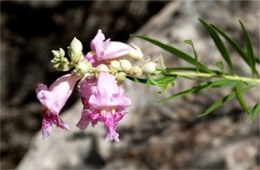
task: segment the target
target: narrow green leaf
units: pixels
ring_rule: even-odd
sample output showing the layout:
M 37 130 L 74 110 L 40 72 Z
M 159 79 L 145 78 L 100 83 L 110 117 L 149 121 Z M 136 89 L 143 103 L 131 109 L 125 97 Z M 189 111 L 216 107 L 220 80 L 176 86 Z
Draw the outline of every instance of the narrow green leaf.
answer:
M 258 64 L 260 64 L 260 57 L 258 56 L 257 58 L 255 55 L 255 62 Z
M 136 78 L 128 76 L 127 77 L 127 78 L 133 81 L 144 84 L 149 85 L 155 85 L 161 87 L 165 87 L 165 85 L 170 85 L 168 84 L 174 83 L 174 81 L 176 78 L 176 76 L 164 76 L 159 78 L 153 79 L 152 78 L 148 79 Z
M 162 87 L 161 86 L 161 91 L 157 92 L 160 94 L 165 93 L 167 89 L 170 85 L 172 88 L 175 84 L 173 81 L 172 83 L 166 84 Z
M 209 25 L 218 32 L 222 37 L 226 39 L 226 40 L 233 48 L 242 58 L 248 65 L 251 69 L 251 70 L 253 74 L 255 72 L 258 76 L 258 73 L 256 69 L 257 68 L 253 68 L 253 70 L 251 66 L 250 66 L 249 59 L 247 54 L 241 46 L 235 41 L 229 37 L 229 36 L 216 26 L 212 24 Z M 260 59 L 256 57 L 254 57 L 256 63 L 260 63 Z
M 184 42 L 192 47 L 194 55 L 194 57 L 196 62 L 195 66 L 196 64 L 196 71 L 198 72 L 199 71 L 198 68 L 199 70 L 198 65 L 198 56 L 193 43 L 192 40 L 185 40 Z
M 260 57 L 258 56 L 257 58 L 255 55 L 254 59 L 255 57 L 255 62 L 259 64 L 260 64 Z
M 154 79 L 157 83 L 162 84 L 167 84 L 173 82 L 176 78 L 177 77 L 169 76 L 164 76 L 166 77 L 162 77 L 160 78 Z
M 251 110 L 250 116 L 251 114 L 250 121 L 251 124 L 260 113 L 260 103 L 259 103 L 255 104 L 255 105 Z
M 148 77 L 148 81 L 153 85 L 160 86 L 159 82 L 158 84 L 157 81 L 153 80 L 150 74 L 148 74 L 147 77 Z
M 222 61 L 219 61 L 214 64 L 219 68 L 221 73 L 224 73 L 224 65 Z
M 235 84 L 235 82 L 234 81 L 226 80 L 218 80 L 216 81 L 204 83 L 199 85 L 186 90 L 182 91 L 178 93 L 163 99 L 157 102 L 159 103 L 163 103 L 173 99 L 188 95 L 189 94 L 196 92 L 203 91 L 204 91 L 210 88 L 217 87 L 230 86 L 234 86 Z
M 195 71 L 198 69 L 194 67 L 167 67 L 165 71 L 165 69 L 157 69 L 157 71 L 162 71 L 162 74 L 167 75 L 168 72 L 175 71 Z M 224 74 L 222 73 L 217 70 L 215 70 L 211 69 L 212 73 L 217 74 Z M 198 70 L 199 72 L 203 72 L 203 70 L 199 69 Z
M 145 36 L 133 34 L 130 36 L 134 36 L 140 38 L 149 42 L 159 47 L 180 58 L 186 61 L 191 64 L 196 65 L 196 60 L 189 55 L 182 51 L 168 44 L 163 43 L 154 39 Z M 198 64 L 198 68 L 208 73 L 212 73 L 212 72 L 208 67 L 204 65 L 199 62 Z
M 213 39 L 213 42 L 214 40 L 216 46 L 219 50 L 224 59 L 230 68 L 233 74 L 235 74 L 235 71 L 232 63 L 228 52 L 224 44 L 218 35 L 212 27 L 207 23 L 204 20 L 200 19 L 199 20 L 203 25 L 209 33 Z
M 214 104 L 210 106 L 207 110 L 197 116 L 200 117 L 205 116 L 209 114 L 214 110 L 219 107 L 224 103 L 227 101 L 231 100 L 232 99 L 236 96 L 236 93 L 234 91 L 224 97 L 215 102 Z M 250 86 L 246 88 L 242 89 L 242 92 L 248 91 L 249 90 L 254 87 L 255 87 L 254 85 L 252 86 Z
M 220 106 L 225 102 L 230 100 L 234 98 L 235 97 L 235 93 L 231 92 L 233 93 L 231 93 L 228 95 L 219 100 L 212 105 L 205 111 L 199 115 L 197 116 L 200 117 L 205 116 L 207 115 Z
M 184 40 L 184 43 L 189 44 L 187 45 L 193 46 L 193 44 L 192 40 Z
M 227 34 L 222 31 L 216 26 L 212 24 L 209 25 L 214 29 L 221 35 L 222 35 L 222 37 L 226 39 L 226 40 L 233 48 L 242 58 L 248 65 L 249 63 L 248 58 L 245 52 L 244 52 L 242 47 L 236 42 L 230 38 Z
M 149 85 L 153 85 L 146 79 L 137 78 L 133 77 L 127 76 L 128 79 L 133 81 L 136 82 L 143 84 Z
M 242 89 L 242 83 L 243 82 L 239 81 L 236 86 L 235 91 L 237 98 L 241 106 L 245 112 L 249 115 L 249 110 L 243 98 L 242 92 L 243 94 Z
M 165 72 L 172 71 L 178 71 L 176 70 L 181 71 L 179 70 L 184 71 L 196 71 L 196 68 L 194 67 L 167 67 Z
M 150 83 L 159 87 L 161 87 L 161 89 L 158 93 L 160 94 L 165 92 L 166 91 L 168 87 L 173 86 L 174 84 L 173 79 L 174 81 L 175 77 L 163 77 L 155 79 L 154 80 L 150 74 L 148 74 L 148 80 Z
M 249 35 L 246 29 L 240 19 L 239 22 L 243 31 L 245 39 L 246 39 L 246 43 L 248 56 L 249 62 L 252 72 L 253 76 L 255 74 L 258 74 L 256 73 L 255 64 L 255 59 L 252 46 L 249 36 Z
M 243 85 L 247 86 L 251 86 L 255 85 L 255 86 L 259 84 L 255 82 L 243 82 Z

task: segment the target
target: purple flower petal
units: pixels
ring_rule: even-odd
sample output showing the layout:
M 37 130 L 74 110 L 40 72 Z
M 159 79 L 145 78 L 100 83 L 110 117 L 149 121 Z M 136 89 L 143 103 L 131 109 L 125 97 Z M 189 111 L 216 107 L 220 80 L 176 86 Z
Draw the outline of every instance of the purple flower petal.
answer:
M 80 84 L 79 91 L 80 92 L 83 105 L 88 108 L 88 102 L 89 98 L 96 90 L 96 86 L 97 82 L 96 78 L 87 78 Z
M 102 114 L 101 116 L 100 112 L 97 112 L 96 111 L 92 112 L 92 113 L 88 115 L 88 118 L 91 122 L 93 128 L 97 123 L 97 122 L 102 120 Z
M 107 130 L 107 135 L 105 140 L 108 142 L 109 141 L 115 140 L 113 141 L 118 142 L 119 142 L 119 135 L 116 131 L 116 124 L 114 119 L 114 115 L 110 112 L 109 113 L 108 111 L 104 117 L 104 123 Z
M 89 113 L 87 109 L 83 109 L 81 118 L 77 124 L 76 126 L 80 128 L 82 130 L 86 129 L 88 127 L 89 121 L 88 115 Z
M 86 129 L 88 126 L 89 122 L 91 122 L 93 128 L 97 123 L 99 121 L 101 121 L 102 117 L 100 113 L 95 111 L 93 112 L 91 112 L 91 111 L 87 109 L 83 109 L 82 113 L 82 117 L 81 118 L 77 124 L 77 128 L 78 127 L 82 130 Z
M 97 83 L 97 88 L 96 92 L 92 95 L 91 95 L 89 99 L 89 103 L 92 107 L 96 109 L 104 107 L 122 107 L 124 108 L 130 105 L 131 103 L 130 99 L 127 98 L 123 96 L 123 89 L 119 88 L 114 77 L 110 74 L 106 72 L 101 72 Z
M 110 44 L 110 40 L 109 39 L 105 41 L 105 37 L 101 30 L 99 29 L 96 36 L 94 38 L 91 42 L 90 47 L 92 52 L 94 52 L 99 59 L 103 56 L 108 45 Z
M 69 130 L 70 129 L 68 125 L 61 119 L 60 118 L 58 115 L 52 113 L 47 109 L 44 110 L 44 111 L 42 123 L 42 132 L 43 138 L 44 138 L 48 137 L 51 133 L 52 129 L 52 124 L 54 123 L 56 126 L 66 130 Z
M 78 79 L 79 78 L 74 75 L 70 74 L 67 74 L 59 78 L 51 85 L 49 89 L 48 89 L 46 85 L 40 84 L 38 84 L 38 86 L 36 90 L 37 97 L 44 107 L 44 111 L 42 125 L 42 132 L 43 138 L 45 138 L 50 135 L 53 123 L 58 127 L 67 130 L 69 130 L 69 126 L 62 120 L 60 119 L 59 114 L 64 105 L 71 94 L 74 87 Z
M 78 77 L 72 74 L 67 74 L 59 78 L 51 85 L 49 89 L 48 89 L 46 85 L 40 84 L 38 84 L 38 86 L 36 90 L 37 96 L 37 97 L 41 103 L 53 113 L 55 114 L 59 114 L 60 110 L 62 109 L 65 104 L 67 100 L 71 94 L 76 83 L 78 79 Z
M 99 29 L 96 35 L 93 40 L 92 40 L 90 45 L 91 49 L 91 52 L 86 55 L 85 58 L 86 59 L 90 62 L 95 65 L 96 62 L 100 63 L 101 62 L 104 60 L 108 60 L 113 59 L 124 56 L 134 49 L 130 46 L 128 44 L 116 41 L 110 41 L 110 39 L 105 40 L 105 37 L 101 30 Z
M 114 59 L 120 57 L 121 57 L 128 54 L 131 50 L 135 50 L 132 47 L 124 43 L 115 41 L 111 41 L 107 48 L 106 49 L 102 57 L 102 60 L 107 60 Z
M 52 123 L 48 118 L 44 117 L 42 121 L 42 133 L 43 139 L 49 136 L 50 136 L 52 129 Z

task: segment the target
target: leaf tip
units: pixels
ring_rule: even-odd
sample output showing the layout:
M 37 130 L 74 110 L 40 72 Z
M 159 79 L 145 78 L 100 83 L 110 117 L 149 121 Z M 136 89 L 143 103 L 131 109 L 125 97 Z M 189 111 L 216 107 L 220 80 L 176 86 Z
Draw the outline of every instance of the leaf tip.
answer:
M 206 116 L 204 113 L 202 113 L 196 116 L 199 118 Z

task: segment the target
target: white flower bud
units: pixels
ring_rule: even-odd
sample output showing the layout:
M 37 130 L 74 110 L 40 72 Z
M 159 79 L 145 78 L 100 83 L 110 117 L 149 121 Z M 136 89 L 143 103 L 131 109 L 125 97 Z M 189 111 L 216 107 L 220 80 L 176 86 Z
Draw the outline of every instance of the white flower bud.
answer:
M 74 37 L 70 44 L 70 49 L 73 53 L 77 55 L 82 53 L 83 47 L 82 43 L 75 37 Z
M 127 56 L 131 58 L 140 59 L 144 58 L 143 57 L 143 54 L 139 47 L 138 48 L 135 44 L 131 43 L 131 45 L 134 49 L 135 50 L 131 50 L 128 54 Z
M 150 74 L 154 72 L 155 70 L 156 72 L 156 63 L 152 62 L 149 62 L 145 63 L 142 67 L 142 71 L 145 73 Z
M 116 80 L 120 81 L 124 81 L 126 78 L 126 73 L 122 72 L 118 72 L 120 73 L 117 73 L 115 77 L 116 79 Z
M 109 67 L 108 69 L 107 65 L 103 64 L 101 64 L 97 66 L 96 70 L 99 72 L 109 72 Z
M 117 70 L 122 70 L 120 64 L 120 62 L 116 60 L 114 60 L 110 62 L 111 67 Z
M 76 67 L 76 68 L 81 74 L 85 74 L 86 73 L 90 70 L 91 66 L 92 65 L 88 62 L 86 61 L 82 61 L 78 63 Z
M 127 60 L 120 60 L 120 65 L 123 71 L 126 72 L 130 72 L 128 71 L 132 68 L 132 64 Z
M 71 59 L 71 60 L 73 63 L 77 63 L 81 60 L 82 56 L 82 52 L 83 48 L 82 44 L 78 39 L 74 37 L 74 38 L 71 42 L 69 47 L 68 48 L 68 54 Z
M 142 69 L 138 66 L 134 66 L 130 69 L 129 74 L 134 77 L 138 77 L 142 75 Z

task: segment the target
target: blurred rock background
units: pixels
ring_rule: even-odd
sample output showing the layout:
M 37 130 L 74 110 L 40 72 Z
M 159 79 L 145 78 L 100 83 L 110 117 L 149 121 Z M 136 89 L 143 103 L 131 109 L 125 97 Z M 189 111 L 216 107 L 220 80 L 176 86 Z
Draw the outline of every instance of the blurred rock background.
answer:
M 201 112 L 229 91 L 218 89 L 203 93 L 190 95 L 161 105 L 155 104 L 158 99 L 187 88 L 199 82 L 178 79 L 175 88 L 169 90 L 166 94 L 159 96 L 154 94 L 158 89 L 144 86 L 127 81 L 125 85 L 126 94 L 134 101 L 129 113 L 119 125 L 120 143 L 104 143 L 105 130 L 102 125 L 82 131 L 74 126 L 80 117 L 81 106 L 76 89 L 64 110 L 62 115 L 64 119 L 73 129 L 70 133 L 54 128 L 52 135 L 47 140 L 42 140 L 39 132 L 42 118 L 42 107 L 36 99 L 34 90 L 39 81 L 49 85 L 62 74 L 55 71 L 49 62 L 52 58 L 51 50 L 61 48 L 65 49 L 75 35 L 83 42 L 85 54 L 89 49 L 89 43 L 100 27 L 106 35 L 114 40 L 134 42 L 142 49 L 145 55 L 156 59 L 162 53 L 169 67 L 187 64 L 148 43 L 134 38 L 129 39 L 129 34 L 136 33 L 150 36 L 171 44 L 191 53 L 191 49 L 182 42 L 187 39 L 192 39 L 202 62 L 214 67 L 214 62 L 221 60 L 220 55 L 209 36 L 197 19 L 201 18 L 216 24 L 244 46 L 243 36 L 238 21 L 239 17 L 246 26 L 252 39 L 256 54 L 259 56 L 259 25 L 260 5 L 258 1 L 130 1 L 79 1 L 75 2 L 53 1 L 1 1 L 1 124 L 1 169 L 15 168 L 24 170 L 33 169 L 148 169 L 259 169 L 259 119 L 250 125 L 247 117 L 235 100 L 227 103 L 217 110 L 210 116 L 203 118 L 195 117 Z M 239 74 L 245 76 L 250 75 L 250 71 L 240 58 L 230 49 L 235 66 Z M 251 105 L 260 100 L 259 88 L 247 93 L 247 103 Z

